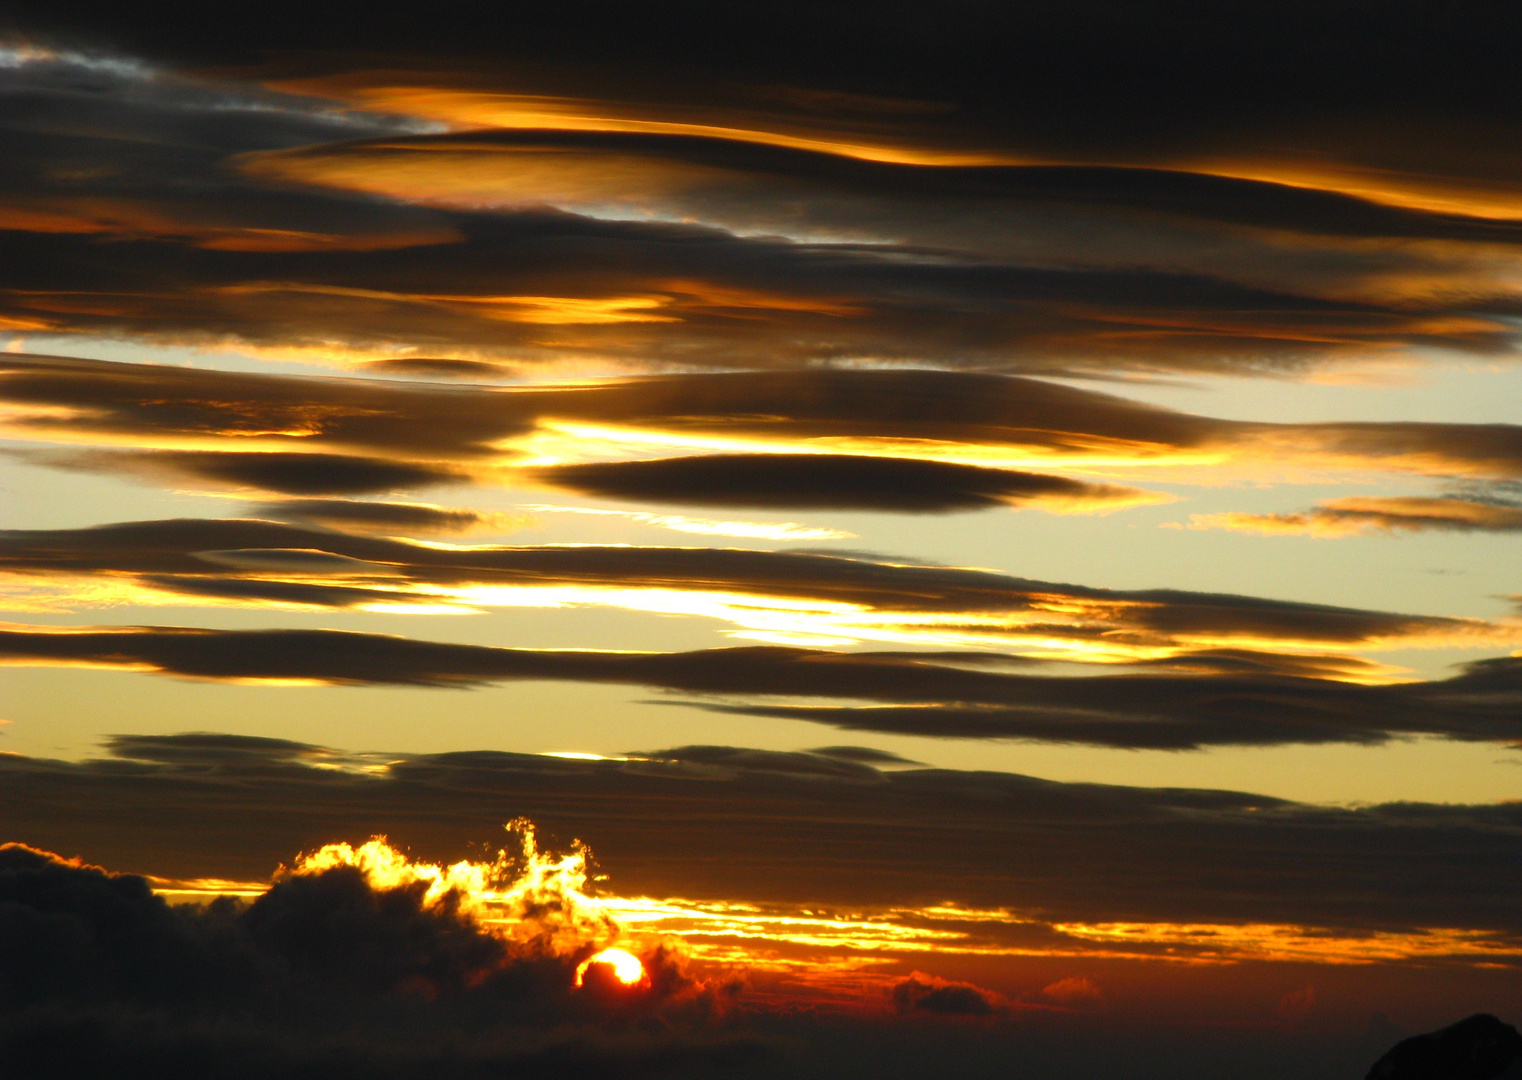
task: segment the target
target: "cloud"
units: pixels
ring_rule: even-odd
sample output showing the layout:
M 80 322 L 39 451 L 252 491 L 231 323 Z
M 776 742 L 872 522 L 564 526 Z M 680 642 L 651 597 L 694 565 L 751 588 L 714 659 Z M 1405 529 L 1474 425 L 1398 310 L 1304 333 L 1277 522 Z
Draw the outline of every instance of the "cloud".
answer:
M 1107 394 L 1035 379 L 926 370 L 834 370 L 688 374 L 526 387 L 449 386 L 342 378 L 302 378 L 9 354 L 0 355 L 0 416 L 9 437 L 54 442 L 130 441 L 138 454 L 152 447 L 187 454 L 185 462 L 220 461 L 208 445 L 262 452 L 339 453 L 396 462 L 433 473 L 511 464 L 525 456 L 564 463 L 600 453 L 628 454 L 628 442 L 708 454 L 758 451 L 796 458 L 804 450 L 820 460 L 796 468 L 828 469 L 899 470 L 918 492 L 938 470 L 949 479 L 954 465 L 1030 463 L 1092 467 L 1232 465 L 1245 472 L 1294 466 L 1371 468 L 1473 478 L 1522 477 L 1522 426 L 1498 424 L 1386 423 L 1273 424 L 1232 421 L 1169 410 Z M 1020 493 L 1021 473 L 962 471 L 955 482 L 975 499 Z M 624 477 L 668 472 L 662 495 L 675 485 L 671 470 L 711 465 L 622 463 Z M 618 473 L 618 463 L 557 465 L 570 477 Z M 891 464 L 855 460 L 865 455 L 915 462 Z M 815 490 L 831 488 L 821 472 Z
M 1217 528 L 1266 534 L 1296 534 L 1320 537 L 1339 537 L 1375 532 L 1385 533 L 1429 531 L 1484 532 L 1522 532 L 1522 507 L 1449 498 L 1367 496 L 1330 500 L 1306 512 L 1260 515 L 1237 513 L 1191 516 L 1190 528 L 1203 529 Z
M 866 146 L 862 141 L 734 138 L 763 128 L 707 123 L 681 137 L 640 131 L 439 134 L 460 115 L 434 116 L 426 104 L 471 99 L 463 89 L 391 87 L 393 102 L 366 99 L 374 110 L 335 107 L 334 96 L 275 92 L 234 78 L 189 80 L 139 63 L 86 67 L 62 55 L 19 57 L 0 74 L 0 118 L 11 152 L 0 178 L 0 265 L 26 265 L 27 275 L 0 278 L 0 315 L 11 327 L 318 353 L 410 353 L 458 376 L 460 363 L 506 361 L 515 367 L 610 361 L 629 366 L 787 367 L 868 358 L 1025 372 L 1298 369 L 1328 360 L 1434 348 L 1501 355 L 1513 340 L 1514 288 L 1492 249 L 1516 244 L 1510 225 L 1470 214 L 1391 207 L 1348 194 L 1167 168 L 1113 168 L 1109 164 L 925 166 L 944 157 L 890 135 L 900 161 L 854 161 L 829 149 Z M 616 191 L 587 190 L 588 177 L 621 176 Z M 308 85 L 320 93 L 367 97 L 364 88 Z M 571 97 L 537 95 L 568 117 Z
M 180 477 L 217 486 L 305 495 L 356 494 L 382 493 L 470 481 L 470 473 L 453 467 L 351 455 L 293 452 L 181 451 L 173 450 L 123 451 L 95 451 L 49 452 L 30 456 L 30 461 L 73 470 L 106 472 L 150 477 Z
M 1522 239 L 1513 220 L 1401 206 L 1339 191 L 1181 169 L 1076 165 L 895 161 L 860 145 L 771 146 L 739 128 L 661 132 L 633 129 L 591 128 L 574 111 L 616 103 L 564 100 L 560 117 L 540 112 L 538 125 L 514 121 L 513 110 L 533 108 L 525 98 L 438 91 L 431 98 L 363 87 L 350 80 L 349 85 L 302 83 L 307 90 L 329 89 L 366 105 L 422 106 L 434 120 L 459 120 L 466 109 L 489 125 L 466 134 L 433 134 L 257 153 L 244 160 L 251 174 L 444 205 L 507 207 L 541 204 L 606 213 L 614 207 L 629 215 L 654 210 L 743 233 L 867 234 L 877 228 L 924 245 L 961 245 L 994 251 L 1016 247 L 1006 230 L 1030 216 L 1104 210 L 1121 231 L 1127 216 L 1166 215 L 1182 228 L 1188 221 L 1315 237 L 1464 241 L 1511 245 Z M 788 194 L 768 204 L 765 195 Z
M 1098 986 L 1091 980 L 1085 977 L 1068 977 L 1056 981 L 1042 988 L 1041 995 L 1049 999 L 1068 1006 L 1079 1006 L 1095 1004 L 1103 1001 L 1103 995 Z
M 1034 506 L 1059 512 L 1099 512 L 1167 498 L 1130 488 L 1087 483 L 1060 477 L 939 462 L 864 456 L 789 454 L 714 454 L 695 457 L 555 466 L 530 470 L 538 481 L 587 495 L 641 502 L 783 508 L 825 508 L 930 513 L 1012 506 Z
M 1418 732 L 1467 741 L 1522 743 L 1522 728 L 1510 703 L 1522 678 L 1522 663 L 1511 657 L 1477 661 L 1450 679 L 1371 686 L 1276 673 L 1270 668 L 1197 673 L 1058 676 L 987 668 L 989 658 L 945 653 L 842 653 L 776 646 L 656 653 L 505 649 L 325 630 L 226 631 L 168 627 L 46 629 L 12 626 L 0 630 L 0 663 L 65 664 L 145 671 L 202 679 L 450 687 L 522 679 L 578 681 L 642 686 L 688 694 L 693 705 L 722 713 L 813 721 L 845 730 L 946 738 L 1019 739 L 1138 749 L 1186 750 L 1209 746 L 1345 743 L 1375 744 Z M 893 761 L 825 749 L 791 767 L 856 776 Z M 684 759 L 727 767 L 729 750 L 688 750 Z M 784 704 L 786 697 L 874 702 L 870 704 Z
M 253 512 L 259 517 L 331 527 L 347 531 L 412 534 L 455 534 L 485 530 L 506 531 L 521 526 L 527 519 L 521 516 L 481 511 L 460 507 L 445 507 L 423 503 L 328 499 L 294 499 L 255 505 Z
M 893 987 L 891 995 L 896 1008 L 902 1013 L 926 1013 L 937 1016 L 990 1016 L 1001 1010 L 995 994 L 971 984 L 952 982 L 917 972 Z
M 644 370 L 660 366 L 793 367 L 865 358 L 1029 373 L 1296 370 L 1328 360 L 1436 349 L 1497 356 L 1511 348 L 1514 301 L 1500 286 L 1466 279 L 1454 284 L 1492 295 L 1462 303 L 1379 295 L 1350 299 L 1297 292 L 1288 282 L 1242 283 L 1206 271 L 1028 265 L 940 253 L 898 252 L 869 244 L 807 244 L 776 238 L 746 238 L 694 225 L 606 220 L 527 208 L 509 213 L 449 215 L 458 242 L 384 250 L 247 251 L 190 247 L 174 239 L 131 237 L 104 249 L 93 235 L 12 230 L 0 234 L 2 265 L 27 265 L 26 277 L 0 272 L 0 315 L 16 326 L 57 333 L 125 335 L 157 342 L 261 348 L 276 355 L 463 351 L 540 367 L 594 363 Z
M 145 438 L 161 449 L 236 437 L 244 449 L 259 440 L 266 448 L 361 451 L 367 454 L 470 460 L 494 455 L 492 443 L 531 430 L 532 411 L 506 408 L 512 399 L 477 395 L 460 389 L 344 379 L 297 378 L 61 358 L 6 357 L 0 358 L 4 399 L 18 408 L 9 421 L 52 439 L 88 432 L 140 444 Z
M 588 761 L 482 751 L 421 755 L 345 755 L 390 765 L 362 773 L 318 767 L 324 761 L 274 746 L 261 762 L 256 746 L 215 761 L 182 757 L 176 736 L 141 736 L 122 748 L 133 756 L 71 762 L 0 756 L 1 798 L 12 835 L 173 877 L 260 880 L 294 851 L 384 827 L 394 840 L 443 863 L 462 857 L 470 840 L 491 841 L 505 813 L 532 815 L 545 837 L 585 837 L 620 895 L 882 911 L 953 905 L 937 926 L 989 935 L 988 943 L 1104 952 L 1116 945 L 1099 931 L 1085 939 L 1071 925 L 1168 924 L 1175 932 L 1133 926 L 1139 949 L 1221 950 L 1228 932 L 1182 937 L 1178 927 L 1232 924 L 1246 947 L 1245 924 L 1289 924 L 1365 934 L 1365 960 L 1383 948 L 1373 931 L 1403 934 L 1415 927 L 1470 927 L 1501 961 L 1522 935 L 1511 893 L 1517 805 L 1314 806 L 1234 792 L 1061 783 L 1008 774 L 894 767 L 877 773 L 800 768 L 799 754 L 715 748 L 653 752 L 621 760 Z
M 862 15 L 810 16 L 829 58 L 798 56 L 776 38 L 776 12 L 748 10 L 743 33 L 631 26 L 600 44 L 552 16 L 502 33 L 522 44 L 467 47 L 435 38 L 431 58 L 377 28 L 374 49 L 301 50 L 273 68 L 240 45 L 210 65 L 205 42 L 127 27 L 93 10 L 75 23 L 35 10 L 13 18 L 55 46 L 11 49 L 0 112 L 11 152 L 0 178 L 3 264 L 28 267 L 0 296 L 0 313 L 12 326 L 287 349 L 370 350 L 524 365 L 614 361 L 630 366 L 793 366 L 868 358 L 1023 371 L 1296 370 L 1332 360 L 1443 349 L 1505 355 L 1514 337 L 1515 160 L 1516 121 L 1482 108 L 1507 66 L 1479 26 L 1454 27 L 1451 55 L 1490 61 L 1396 87 L 1387 42 L 1427 45 L 1406 15 L 1381 16 L 1382 35 L 1349 32 L 1334 15 L 1263 15 L 1247 35 L 1238 25 L 1190 23 L 1166 61 L 1134 45 L 1155 25 L 1121 18 L 1123 33 L 1049 9 L 878 28 L 874 55 L 916 54 L 915 74 L 839 57 L 857 44 Z M 1045 41 L 1007 82 L 976 74 L 1008 67 L 982 41 Z M 1359 70 L 1286 95 L 1283 70 Z M 1339 40 L 1335 66 L 1305 54 L 1306 41 Z M 736 56 L 720 86 L 694 57 Z M 197 79 L 155 65 L 166 57 L 193 64 Z M 769 55 L 736 44 L 736 36 L 775 42 Z M 1222 87 L 1218 103 L 1198 104 L 1197 85 Z M 106 50 L 145 47 L 154 60 Z
M 260 599 L 319 606 L 470 610 L 472 606 L 590 604 L 717 618 L 752 636 L 830 641 L 875 640 L 945 646 L 1003 647 L 1027 654 L 1106 662 L 1159 659 L 1221 648 L 1264 652 L 1508 642 L 1517 636 L 1511 625 L 1481 620 L 1391 613 L 1241 596 L 1160 589 L 1123 591 L 1030 580 L 992 571 L 899 563 L 815 552 L 615 545 L 468 546 L 416 543 L 393 537 L 365 536 L 251 519 L 183 519 L 118 524 L 71 530 L 0 531 L 0 568 L 18 601 L 68 605 L 72 590 L 94 580 L 93 602 L 165 603 L 192 596 L 258 605 Z M 205 553 L 249 552 L 237 559 Z
M 1522 1062 L 1522 1037 L 1515 1027 L 1504 1023 L 1495 1016 L 1481 1013 L 1473 1015 L 1439 1030 L 1403 1039 L 1378 1060 L 1368 1074 L 1374 1080 L 1400 1080 L 1467 1069 L 1503 1076 Z
M 311 1075 L 336 1069 L 346 1075 L 395 1077 L 474 1068 L 538 1072 L 554 1061 L 596 1076 L 650 1067 L 717 1066 L 756 1056 L 758 1041 L 706 1032 L 696 1011 L 669 1008 L 697 995 L 691 980 L 665 979 L 609 999 L 571 987 L 576 964 L 591 943 L 560 954 L 479 922 L 453 888 L 435 897 L 425 877 L 403 873 L 390 880 L 361 863 L 325 865 L 314 859 L 283 875 L 251 904 L 217 903 L 203 908 L 167 906 L 141 877 L 110 872 L 20 845 L 0 846 L 0 952 L 7 974 L 0 1020 L 0 1061 L 33 1074 L 88 1075 L 93 1070 L 189 1077 L 212 1069 L 222 1075 Z M 656 1018 L 657 1031 L 610 1043 L 608 1034 L 637 1016 Z

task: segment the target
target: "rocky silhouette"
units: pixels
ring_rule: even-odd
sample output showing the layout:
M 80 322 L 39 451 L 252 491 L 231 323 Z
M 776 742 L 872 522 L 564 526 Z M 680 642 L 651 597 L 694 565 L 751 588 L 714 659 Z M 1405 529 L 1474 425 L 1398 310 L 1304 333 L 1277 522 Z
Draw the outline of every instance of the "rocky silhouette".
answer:
M 1440 1030 L 1404 1039 L 1383 1056 L 1367 1073 L 1366 1080 L 1522 1080 L 1522 1036 L 1516 1028 L 1489 1014 L 1476 1014 Z

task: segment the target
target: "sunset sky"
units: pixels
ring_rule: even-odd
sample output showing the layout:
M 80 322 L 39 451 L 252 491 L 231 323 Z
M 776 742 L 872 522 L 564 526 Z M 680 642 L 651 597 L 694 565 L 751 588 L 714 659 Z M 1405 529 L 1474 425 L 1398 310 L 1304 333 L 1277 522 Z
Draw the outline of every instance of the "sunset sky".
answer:
M 609 961 L 557 1018 L 589 1065 L 711 1075 L 1006 1075 L 1019 1062 L 1047 1077 L 1357 1077 L 1398 1038 L 1480 1012 L 1522 1016 L 1522 425 L 1522 80 L 1515 15 L 1484 4 L 1055 4 L 433 4 L 394 16 L 356 5 L 81 4 L 9 4 L 0 33 L 0 839 L 136 876 L 174 904 L 237 896 L 268 912 L 339 866 L 379 890 L 457 884 L 471 930 L 517 957 L 544 895 L 563 919 L 533 945 L 573 967 L 612 944 L 644 960 L 630 980 Z M 615 976 L 655 1010 L 632 1021 Z

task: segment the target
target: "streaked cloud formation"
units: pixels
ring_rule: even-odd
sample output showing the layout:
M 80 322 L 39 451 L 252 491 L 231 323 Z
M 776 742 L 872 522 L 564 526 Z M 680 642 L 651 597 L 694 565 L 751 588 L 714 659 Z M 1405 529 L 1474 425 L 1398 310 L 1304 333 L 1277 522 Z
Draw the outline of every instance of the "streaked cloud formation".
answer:
M 1169 658 L 1215 647 L 1293 651 L 1516 642 L 1522 627 L 1506 622 L 1387 613 L 1294 602 L 1171 590 L 1119 591 L 1028 580 L 984 570 L 897 563 L 801 551 L 580 545 L 464 546 L 330 532 L 250 519 L 184 519 L 67 530 L 0 532 L 0 566 L 11 601 L 68 611 L 75 589 L 99 603 L 165 603 L 197 598 L 235 603 L 430 611 L 484 607 L 602 606 L 720 618 L 752 638 L 826 644 L 869 640 L 927 645 L 1004 647 L 1020 655 L 1107 662 Z
M 281 92 L 247 81 L 218 93 L 143 65 L 86 65 L 74 54 L 32 51 L 7 67 L 4 124 L 18 144 L 8 178 L 0 178 L 6 264 L 27 270 L 0 283 L 0 316 L 14 330 L 138 335 L 155 341 L 236 342 L 267 349 L 389 350 L 394 343 L 479 353 L 531 365 L 577 362 L 747 368 L 872 358 L 1028 372 L 1287 369 L 1430 348 L 1502 355 L 1513 341 L 1512 228 L 1483 207 L 1397 196 L 1345 181 L 1317 191 L 1301 171 L 1149 153 L 1100 160 L 1031 146 L 956 150 L 888 136 L 894 123 L 945 129 L 948 105 L 861 96 L 831 98 L 772 88 L 770 102 L 796 123 L 755 115 L 674 116 L 670 101 L 590 99 L 430 83 L 428 70 L 281 80 Z M 818 129 L 832 103 L 867 124 L 879 137 Z M 813 135 L 795 124 L 812 110 Z
M 54 453 L 57 464 L 132 472 L 155 468 L 230 482 L 340 492 L 493 477 L 518 462 L 541 471 L 524 477 L 604 494 L 745 505 L 818 505 L 867 503 L 880 509 L 951 508 L 1005 501 L 1058 507 L 1122 505 L 1157 497 L 1012 469 L 1031 465 L 1097 470 L 1219 468 L 1274 476 L 1287 467 L 1368 469 L 1501 480 L 1522 476 L 1522 428 L 1515 425 L 1393 422 L 1264 423 L 1214 419 L 1035 379 L 926 371 L 860 370 L 685 375 L 503 388 L 289 377 L 47 357 L 2 356 L 0 390 L 6 435 L 34 440 L 151 443 L 163 450 Z M 582 466 L 566 457 L 626 455 L 636 446 L 646 453 L 675 447 L 732 457 Z M 783 454 L 746 462 L 739 452 Z M 269 454 L 311 454 L 283 463 Z M 870 495 L 882 486 L 902 493 Z
M 847 730 L 964 739 L 1019 739 L 1135 749 L 1187 750 L 1205 747 L 1347 742 L 1373 745 L 1419 732 L 1468 741 L 1522 742 L 1513 702 L 1522 680 L 1522 664 L 1515 657 L 1480 661 L 1448 680 L 1368 686 L 1342 681 L 1369 675 L 1354 658 L 1331 656 L 1288 657 L 1225 648 L 1184 653 L 1146 673 L 1065 676 L 1025 673 L 1013 661 L 984 654 L 890 652 L 864 653 L 761 647 L 666 653 L 496 648 L 323 630 L 224 631 L 161 627 L 33 629 L 12 625 L 0 630 L 0 663 L 76 665 L 152 672 L 212 680 L 454 687 L 523 679 L 623 683 L 700 696 L 693 703 L 714 712 L 812 721 Z M 873 705 L 773 704 L 788 697 L 867 700 Z

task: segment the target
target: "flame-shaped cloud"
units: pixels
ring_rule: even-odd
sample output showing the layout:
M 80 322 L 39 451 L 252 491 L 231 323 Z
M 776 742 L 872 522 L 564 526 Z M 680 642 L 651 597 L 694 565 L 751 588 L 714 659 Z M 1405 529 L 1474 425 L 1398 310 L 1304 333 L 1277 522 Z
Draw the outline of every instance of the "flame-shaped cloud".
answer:
M 299 857 L 292 868 L 282 868 L 275 880 L 322 873 L 342 866 L 357 869 L 375 890 L 421 889 L 424 909 L 455 911 L 512 942 L 558 955 L 568 955 L 611 943 L 620 936 L 620 928 L 602 904 L 587 893 L 589 850 L 576 841 L 568 854 L 557 857 L 539 849 L 533 822 L 519 817 L 505 826 L 519 844 L 518 857 L 500 849 L 494 862 L 461 861 L 447 865 L 413 861 L 379 835 L 357 847 L 338 841 Z

